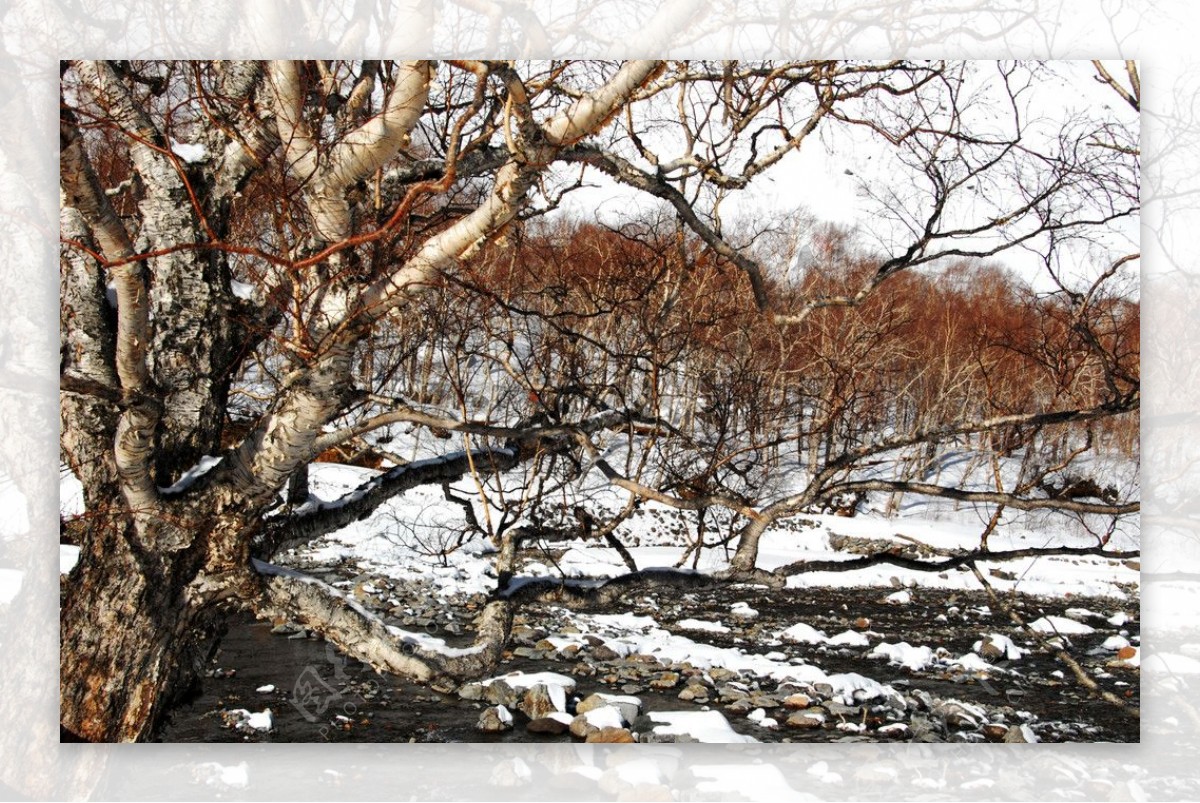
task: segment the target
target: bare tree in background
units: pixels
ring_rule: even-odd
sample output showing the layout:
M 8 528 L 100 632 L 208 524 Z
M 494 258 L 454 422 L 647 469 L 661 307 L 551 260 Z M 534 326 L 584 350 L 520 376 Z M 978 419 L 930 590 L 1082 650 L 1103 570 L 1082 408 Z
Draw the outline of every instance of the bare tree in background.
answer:
M 334 531 L 415 485 L 486 477 L 553 457 L 601 474 L 632 496 L 694 511 L 725 509 L 740 522 L 730 579 L 755 575 L 758 539 L 771 524 L 846 494 L 876 492 L 938 495 L 1017 508 L 1116 516 L 1137 511 L 1136 498 L 1086 500 L 1046 494 L 1036 483 L 986 493 L 856 472 L 871 460 L 982 433 L 1109 420 L 1139 409 L 1137 353 L 1128 336 L 1133 315 L 1108 291 L 1136 255 L 1118 254 L 1080 280 L 1067 260 L 1081 242 L 1103 254 L 1111 228 L 1137 213 L 1136 136 L 1100 114 L 1075 116 L 1053 129 L 1024 102 L 1042 76 L 1039 67 L 902 62 L 457 62 L 71 62 L 64 65 L 61 94 L 61 309 L 62 459 L 83 483 L 87 514 L 74 529 L 83 553 L 65 592 L 61 623 L 62 726 L 80 737 L 100 741 L 144 739 L 196 671 L 194 647 L 230 610 L 287 615 L 379 669 L 422 679 L 479 675 L 500 660 L 516 603 L 542 592 L 536 584 L 506 593 L 521 533 L 493 526 L 501 585 L 478 621 L 477 650 L 454 658 L 407 646 L 324 586 L 271 563 L 284 547 Z M 903 311 L 869 304 L 910 268 L 978 264 L 1016 248 L 1037 252 L 1061 288 L 1042 311 L 1061 323 L 1045 335 L 1052 354 L 1064 343 L 1087 364 L 1047 367 L 1060 390 L 1006 407 L 982 389 L 980 405 L 942 410 L 896 429 L 868 381 L 838 384 L 849 364 L 892 360 L 871 341 L 902 325 Z M 722 221 L 721 206 L 825 132 L 886 143 L 895 161 L 896 184 L 868 188 L 892 214 L 879 258 L 867 250 L 841 286 L 785 282 L 783 268 L 753 246 L 761 232 Z M 597 256 L 586 269 L 564 271 L 560 295 L 526 294 L 496 255 L 506 250 L 532 260 L 526 232 L 597 174 L 659 201 L 675 220 L 675 230 L 626 232 L 622 257 L 610 235 L 581 231 L 560 239 Z M 399 421 L 464 438 L 463 449 L 387 471 L 337 504 L 291 511 L 280 496 L 320 454 Z M 831 365 L 829 387 L 790 397 L 825 440 L 805 488 L 772 494 L 770 453 L 799 412 L 787 404 L 788 377 L 805 355 L 781 347 L 777 373 L 768 372 L 766 343 L 822 337 L 825 345 L 806 353 Z M 463 316 L 503 343 L 518 323 L 543 340 L 518 363 L 453 332 Z M 666 459 L 612 465 L 598 440 L 613 436 L 649 438 Z M 483 359 L 504 367 L 512 383 L 476 395 L 470 372 Z M 712 371 L 666 377 L 678 348 L 712 361 Z M 452 344 L 452 362 L 420 368 L 423 338 Z M 632 568 L 607 593 L 668 579 Z M 560 268 L 569 245 L 546 238 L 542 261 Z M 702 388 L 706 409 L 672 403 L 689 388 Z M 706 305 L 679 290 L 696 282 L 713 288 Z M 636 314 L 641 328 L 614 323 L 617 310 Z M 587 522 L 608 537 L 617 524 Z

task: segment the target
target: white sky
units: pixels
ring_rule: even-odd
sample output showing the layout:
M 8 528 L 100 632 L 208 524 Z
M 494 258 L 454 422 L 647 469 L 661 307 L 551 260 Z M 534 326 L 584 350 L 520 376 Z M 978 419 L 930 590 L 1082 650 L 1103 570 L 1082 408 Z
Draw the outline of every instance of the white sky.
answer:
M 755 221 L 792 213 L 808 213 L 821 222 L 861 228 L 864 243 L 890 253 L 888 242 L 902 241 L 904 236 L 893 228 L 879 202 L 871 198 L 868 189 L 896 185 L 894 149 L 860 129 L 849 131 L 824 124 L 796 151 L 753 181 L 747 190 L 730 196 L 721 206 L 722 218 L 727 224 L 740 218 Z M 1098 83 L 1090 61 L 1064 61 L 1050 63 L 1051 71 L 1034 87 L 1029 100 L 1029 113 L 1049 120 L 1051 131 L 1057 127 L 1055 123 L 1084 108 L 1110 110 L 1115 120 L 1136 125 L 1136 115 L 1114 91 Z M 651 197 L 619 186 L 597 171 L 588 170 L 586 180 L 597 187 L 577 190 L 563 203 L 564 208 L 582 216 L 614 224 L 662 203 Z M 1053 289 L 1038 256 L 1015 248 L 994 258 L 1043 290 Z M 1123 254 L 1137 250 L 1139 221 L 1133 218 L 1114 225 L 1110 236 L 1112 253 Z M 1097 263 L 1095 250 L 1088 254 L 1081 251 L 1070 253 L 1077 275 L 1093 274 Z M 1105 62 L 1111 74 L 1121 80 L 1125 76 L 1122 62 Z M 653 145 L 667 160 L 674 156 L 665 138 Z M 980 214 L 960 203 L 957 208 L 963 215 Z M 994 198 L 981 197 L 977 202 L 989 205 Z M 1127 270 L 1137 271 L 1136 262 Z

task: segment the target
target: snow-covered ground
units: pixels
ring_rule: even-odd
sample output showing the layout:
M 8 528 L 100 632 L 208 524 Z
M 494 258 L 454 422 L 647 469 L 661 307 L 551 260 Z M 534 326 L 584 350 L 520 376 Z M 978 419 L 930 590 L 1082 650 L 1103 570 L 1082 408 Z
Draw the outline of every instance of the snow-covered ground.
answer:
M 885 638 L 866 626 L 824 632 L 805 621 L 794 621 L 770 631 L 753 630 L 758 641 L 733 647 L 716 645 L 758 626 L 759 609 L 739 599 L 722 616 L 684 617 L 675 622 L 661 621 L 643 604 L 638 614 L 552 611 L 567 627 L 545 639 L 553 650 L 584 650 L 600 645 L 616 656 L 648 656 L 666 666 L 686 665 L 707 673 L 716 668 L 778 684 L 798 683 L 827 689 L 827 705 L 854 705 L 891 700 L 902 711 L 905 698 L 895 687 L 872 678 L 880 666 L 988 678 L 1016 672 L 1033 645 L 972 624 L 973 649 L 949 650 L 941 643 L 911 643 L 901 635 Z M 278 559 L 306 571 L 342 565 L 341 594 L 381 613 L 403 604 L 378 582 L 350 582 L 351 577 L 368 575 L 396 583 L 423 583 L 446 605 L 496 590 L 493 543 L 467 530 L 461 505 L 446 500 L 440 487 L 419 487 L 385 503 L 367 517 Z M 870 509 L 879 500 L 871 500 L 859 516 L 805 515 L 768 531 L 761 541 L 758 566 L 769 571 L 807 561 L 841 562 L 862 557 L 845 550 L 846 543 L 866 543 L 873 549 L 920 550 L 924 560 L 978 547 L 985 513 L 944 500 L 908 502 L 890 518 Z M 997 593 L 1061 599 L 1093 598 L 1116 613 L 1105 649 L 1113 661 L 1122 647 L 1125 668 L 1138 666 L 1141 649 L 1116 632 L 1129 617 L 1137 617 L 1139 564 L 1084 556 L 1043 556 L 977 564 Z M 883 564 L 847 571 L 796 571 L 787 578 L 787 590 L 862 589 L 880 602 L 902 607 L 914 604 L 914 596 L 929 591 L 979 591 L 979 582 L 971 571 L 928 572 Z M 680 566 L 696 529 L 695 515 L 649 502 L 616 531 L 639 568 Z M 529 544 L 518 573 L 530 577 L 609 578 L 629 571 L 620 555 L 600 541 Z M 1042 514 L 1021 514 L 992 533 L 988 546 L 994 551 L 1060 546 L 1093 547 L 1097 540 L 1076 523 Z M 311 509 L 341 499 L 380 473 L 369 469 L 319 462 L 310 468 Z M 752 738 L 718 726 L 719 711 L 658 711 L 663 735 L 690 727 L 693 739 L 740 742 Z M 618 511 L 626 498 L 591 471 L 573 489 L 597 511 Z M 1090 610 L 1074 618 L 1046 616 L 1031 623 L 1046 636 L 1070 638 L 1092 631 Z M 860 655 L 859 671 L 826 671 L 787 646 Z M 719 545 L 687 559 L 684 567 L 710 573 L 728 568 L 731 551 Z M 242 731 L 270 733 L 272 714 L 235 710 L 227 713 Z M 1137 550 L 1139 537 L 1135 520 L 1111 535 L 1110 549 Z M 78 514 L 83 510 L 77 482 L 67 473 L 63 481 L 63 513 Z M 438 638 L 388 625 L 392 633 L 417 640 L 426 649 L 461 652 Z M 478 519 L 486 521 L 476 485 L 468 479 L 453 486 L 460 498 L 475 499 Z M 782 719 L 756 707 L 745 715 L 765 731 L 779 728 Z M 1196 657 L 1162 656 L 1178 672 L 1200 671 Z M 557 709 L 566 717 L 568 684 L 554 682 Z M 909 733 L 901 722 L 891 722 L 878 736 L 899 739 Z M 65 546 L 60 557 L 64 574 L 73 566 L 79 551 Z M 840 730 L 862 734 L 863 728 L 841 721 Z M 826 715 L 812 713 L 812 723 L 825 723 Z M 1017 668 L 996 668 L 997 658 Z M 211 466 L 201 465 L 181 482 Z M 502 481 L 515 487 L 518 476 Z

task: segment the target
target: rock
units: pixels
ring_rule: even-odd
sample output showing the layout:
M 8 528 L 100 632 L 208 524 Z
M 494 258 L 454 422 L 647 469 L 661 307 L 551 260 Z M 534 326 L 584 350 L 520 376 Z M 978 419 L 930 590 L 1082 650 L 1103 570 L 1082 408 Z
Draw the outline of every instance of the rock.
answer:
M 908 738 L 911 734 L 911 729 L 904 723 L 897 722 L 881 726 L 875 731 L 879 735 L 899 739 Z
M 470 701 L 479 701 L 485 698 L 486 689 L 481 683 L 475 682 L 465 684 L 458 689 L 458 694 L 462 699 Z
M 664 743 L 698 743 L 698 739 L 688 734 L 662 733 L 656 733 L 652 731 L 639 732 L 639 741 L 643 743 L 661 744 Z
M 828 701 L 822 705 L 831 715 L 842 717 L 858 718 L 861 714 L 861 706 L 850 706 L 837 701 Z
M 749 692 L 732 684 L 726 684 L 719 689 L 719 698 L 721 702 L 726 703 L 749 698 Z
M 484 709 L 477 723 L 477 729 L 486 733 L 496 733 L 510 730 L 513 726 L 513 718 L 511 712 L 502 704 Z
M 552 717 L 541 717 L 530 721 L 526 726 L 526 730 L 531 733 L 554 735 L 560 735 L 567 732 L 569 728 L 568 723 L 564 722 L 560 719 Z
M 679 684 L 681 676 L 677 673 L 668 671 L 660 674 L 651 679 L 649 683 L 651 688 L 659 690 L 665 690 L 673 688 Z
M 612 661 L 620 658 L 620 654 L 603 644 L 601 644 L 592 648 L 592 656 L 595 660 L 602 661 Z
M 854 626 L 860 630 L 866 630 L 870 628 L 871 622 L 869 618 L 860 616 L 854 620 Z
M 776 697 L 762 693 L 755 693 L 750 696 L 750 702 L 753 706 L 768 709 L 780 707 L 781 703 Z
M 936 705 L 933 710 L 934 714 L 942 718 L 948 727 L 959 729 L 977 729 L 980 723 L 978 713 L 970 710 L 960 703 L 953 701 L 946 701 Z
M 714 683 L 721 683 L 735 680 L 739 677 L 738 673 L 732 671 L 723 667 L 714 667 L 708 671 L 708 675 Z
M 811 699 L 808 695 L 801 693 L 796 693 L 790 695 L 782 700 L 784 707 L 792 710 L 807 709 L 812 703 Z
M 585 737 L 585 741 L 591 743 L 633 743 L 636 741 L 631 731 L 626 728 L 606 727 L 591 732 Z
M 511 708 L 517 706 L 518 698 L 516 691 L 504 680 L 496 680 L 485 687 L 484 699 L 492 704 L 505 706 Z
M 730 713 L 736 715 L 744 715 L 748 713 L 755 707 L 748 698 L 743 698 L 731 703 L 727 708 Z
M 1138 652 L 1137 648 L 1129 645 L 1120 648 L 1117 652 L 1117 658 L 1120 660 L 1128 660 L 1135 657 Z
M 834 690 L 831 684 L 825 683 L 818 683 L 813 686 L 814 693 L 821 699 L 830 699 L 834 694 Z
M 543 683 L 537 683 L 526 690 L 519 704 L 519 709 L 531 719 L 536 719 L 547 716 L 564 708 L 566 704 L 564 692 L 561 687 L 555 686 L 553 691 Z
M 1038 738 L 1028 725 L 1015 725 L 1008 728 L 1007 732 L 1003 739 L 1004 743 L 1034 743 L 1038 742 Z
M 982 726 L 981 731 L 987 741 L 995 743 L 999 743 L 1004 742 L 1010 726 L 994 723 L 990 723 Z
M 598 730 L 596 726 L 589 724 L 587 717 L 583 714 L 578 714 L 571 722 L 568 729 L 572 735 L 583 740 L 592 732 Z
M 457 686 L 454 680 L 448 677 L 437 678 L 431 685 L 430 688 L 439 693 L 448 695 L 456 692 Z
M 642 710 L 642 701 L 636 697 L 611 695 L 600 693 L 595 693 L 579 702 L 575 709 L 578 714 L 584 714 L 590 711 L 604 707 L 611 707 L 617 710 L 623 722 L 630 723 L 637 719 Z
M 825 723 L 825 718 L 823 714 L 816 712 L 800 711 L 790 715 L 784 723 L 787 727 L 799 729 L 812 729 L 821 727 Z
M 998 646 L 992 639 L 990 635 L 983 639 L 978 652 L 984 658 L 990 660 L 1003 659 L 1006 655 L 1006 649 L 1002 646 Z
M 708 701 L 708 696 L 709 692 L 708 688 L 700 684 L 692 683 L 686 686 L 678 695 L 679 699 L 687 701 L 694 701 L 700 703 L 704 703 Z

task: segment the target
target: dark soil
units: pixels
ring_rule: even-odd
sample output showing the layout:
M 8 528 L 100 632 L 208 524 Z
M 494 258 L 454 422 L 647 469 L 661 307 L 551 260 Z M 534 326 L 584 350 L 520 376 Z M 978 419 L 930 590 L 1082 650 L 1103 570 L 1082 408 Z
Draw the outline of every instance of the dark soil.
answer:
M 1041 741 L 1138 741 L 1138 720 L 1082 688 L 1065 665 L 1037 645 L 982 593 L 913 589 L 910 605 L 883 603 L 889 589 L 837 589 L 772 591 L 756 587 L 734 587 L 696 594 L 641 594 L 633 605 L 601 612 L 653 614 L 663 627 L 697 641 L 754 652 L 781 651 L 831 672 L 855 672 L 888 684 L 908 696 L 919 690 L 937 699 L 953 699 L 986 707 L 1008 723 L 1028 723 Z M 517 728 L 497 736 L 483 734 L 474 727 L 485 704 L 378 674 L 357 661 L 346 659 L 320 639 L 272 634 L 270 624 L 244 618 L 232 621 L 197 695 L 173 711 L 159 738 L 171 742 L 272 741 L 418 742 L 567 741 L 572 737 L 528 734 L 519 713 Z M 868 618 L 871 646 L 881 641 L 945 647 L 954 657 L 971 651 L 972 645 L 987 633 L 1001 632 L 1034 652 L 1007 666 L 1012 672 L 993 672 L 984 678 L 951 666 L 914 672 L 865 655 L 870 649 L 765 643 L 777 631 L 802 621 L 831 635 L 862 626 Z M 514 670 L 558 672 L 576 677 L 580 698 L 596 691 L 622 693 L 622 684 L 605 685 L 603 675 L 629 665 L 594 658 L 586 648 L 571 657 L 532 648 L 544 633 L 556 633 L 565 622 L 559 609 L 534 607 L 517 620 L 526 626 L 496 674 Z M 1070 652 L 1099 685 L 1135 706 L 1139 704 L 1139 671 L 1112 665 L 1113 653 L 1099 646 L 1120 629 L 1136 644 L 1140 624 L 1134 619 L 1117 628 L 1098 618 L 1087 621 L 1097 632 L 1071 638 Z M 734 729 L 764 741 L 881 741 L 887 738 L 868 733 L 849 735 L 835 728 L 838 717 L 816 730 L 764 729 L 712 699 L 709 706 L 724 711 Z M 1045 615 L 1063 616 L 1068 608 L 1085 608 L 1107 617 L 1118 610 L 1136 616 L 1129 604 L 1105 599 L 1043 599 L 1016 596 L 1004 602 L 1028 622 Z M 248 733 L 231 727 L 221 712 L 241 708 L 259 712 L 268 706 L 274 715 L 273 731 Z M 659 693 L 643 683 L 638 695 L 647 711 L 700 709 L 697 704 L 677 698 L 682 686 Z M 735 629 L 728 634 L 699 633 L 680 629 L 674 623 L 684 618 L 719 619 Z M 741 624 L 729 614 L 731 604 L 747 601 L 760 615 Z M 775 692 L 774 680 L 745 678 L 766 693 Z M 958 733 L 951 740 L 982 741 L 980 733 Z M 437 632 L 453 645 L 468 638 Z

